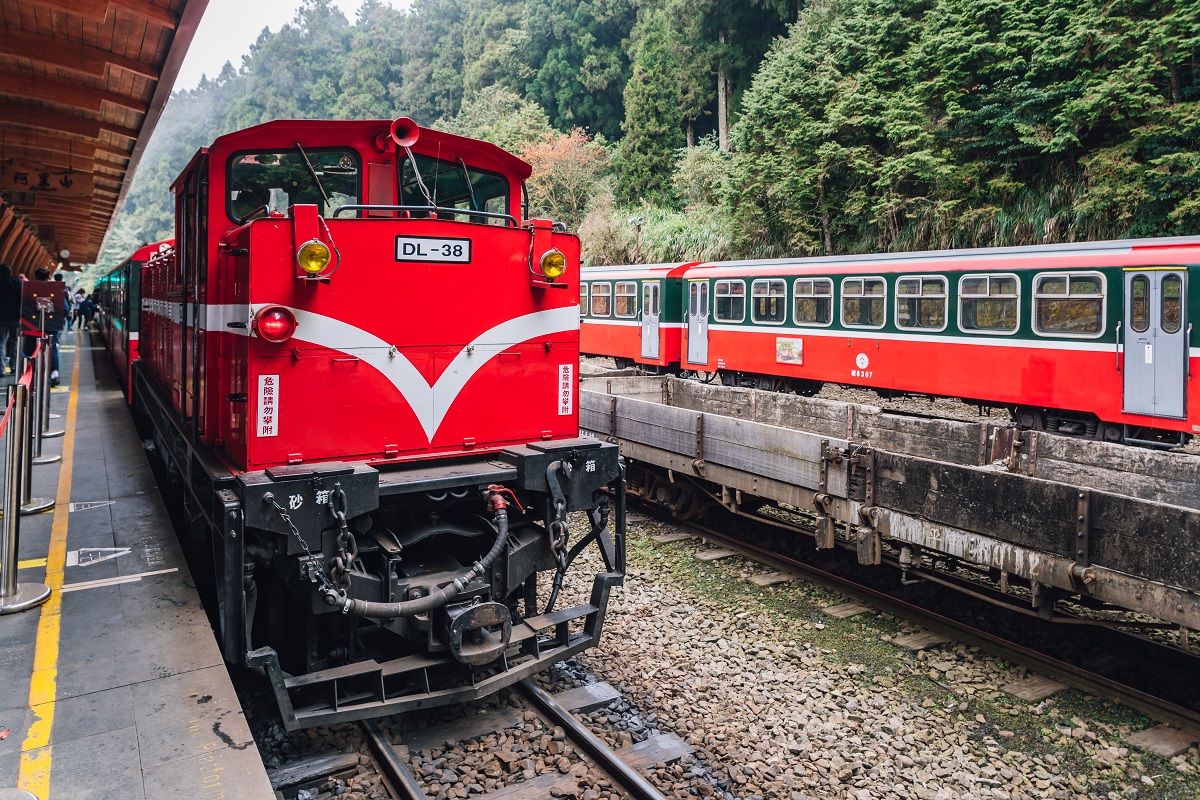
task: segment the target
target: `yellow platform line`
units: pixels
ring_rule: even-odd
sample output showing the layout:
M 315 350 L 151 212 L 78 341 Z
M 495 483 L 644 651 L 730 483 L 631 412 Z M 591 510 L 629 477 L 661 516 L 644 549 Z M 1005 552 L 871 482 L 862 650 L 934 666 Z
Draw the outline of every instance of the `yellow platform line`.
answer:
M 52 755 L 50 741 L 54 718 L 60 637 L 62 588 L 67 547 L 67 537 L 72 476 L 73 450 L 77 407 L 80 364 L 80 351 L 76 350 L 63 442 L 62 455 L 45 577 L 45 582 L 51 590 L 50 598 L 41 606 L 28 703 L 35 716 L 23 742 L 17 786 L 41 798 L 49 798 Z
M 32 559 L 22 560 L 18 562 L 18 569 L 26 569 L 44 567 L 47 565 L 47 558 L 41 558 L 39 559 Z

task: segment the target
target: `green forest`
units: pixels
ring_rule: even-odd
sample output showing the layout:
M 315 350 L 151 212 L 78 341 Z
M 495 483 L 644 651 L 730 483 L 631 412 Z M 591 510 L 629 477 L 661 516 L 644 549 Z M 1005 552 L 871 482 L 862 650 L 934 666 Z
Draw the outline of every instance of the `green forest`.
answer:
M 522 156 L 535 167 L 529 188 L 534 214 L 564 221 L 581 235 L 589 264 L 955 248 L 1200 233 L 1200 8 L 1194 0 L 532 0 L 415 0 L 406 11 L 366 0 L 352 22 L 326 0 L 303 0 L 293 22 L 274 33 L 264 30 L 242 63 L 173 95 L 150 143 L 97 266 L 115 264 L 141 243 L 171 234 L 170 183 L 197 149 L 226 132 L 278 118 L 412 118 L 422 125 L 487 139 Z

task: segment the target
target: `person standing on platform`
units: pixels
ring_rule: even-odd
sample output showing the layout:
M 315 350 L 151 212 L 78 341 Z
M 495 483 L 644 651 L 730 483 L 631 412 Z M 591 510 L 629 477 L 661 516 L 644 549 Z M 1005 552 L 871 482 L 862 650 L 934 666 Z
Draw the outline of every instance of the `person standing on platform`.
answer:
M 23 287 L 22 304 L 22 314 L 25 334 L 24 351 L 27 358 L 31 356 L 36 348 L 36 338 L 44 334 L 49 337 L 51 364 L 50 384 L 53 388 L 59 385 L 59 358 L 57 341 L 65 316 L 65 284 L 50 280 L 50 270 L 40 267 L 34 274 L 34 281 L 27 282 Z M 44 319 L 45 329 L 40 328 Z
M 74 309 L 74 317 L 69 319 L 67 326 L 68 328 L 74 325 L 82 330 L 83 325 L 82 320 L 82 316 L 79 310 L 82 303 L 85 297 L 83 291 L 77 288 L 72 296 L 72 306 Z
M 82 300 L 78 307 L 77 312 L 83 320 L 80 330 L 92 330 L 92 323 L 97 307 L 93 294 L 88 296 Z
M 9 374 L 15 371 L 16 350 L 18 338 L 18 330 L 21 314 L 21 282 L 13 276 L 9 264 L 0 264 L 0 364 L 2 368 L 1 374 Z

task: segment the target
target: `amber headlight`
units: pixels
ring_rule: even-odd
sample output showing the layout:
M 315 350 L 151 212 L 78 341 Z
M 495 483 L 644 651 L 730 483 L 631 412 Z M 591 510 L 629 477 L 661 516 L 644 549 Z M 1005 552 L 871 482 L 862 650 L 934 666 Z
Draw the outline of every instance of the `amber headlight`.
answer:
M 563 253 L 556 249 L 551 249 L 542 256 L 540 263 L 540 268 L 542 273 L 549 278 L 555 279 L 563 275 L 566 269 L 566 259 Z
M 316 275 L 325 269 L 329 264 L 332 256 L 330 248 L 321 241 L 314 239 L 301 246 L 297 253 L 297 263 L 304 272 L 310 275 Z

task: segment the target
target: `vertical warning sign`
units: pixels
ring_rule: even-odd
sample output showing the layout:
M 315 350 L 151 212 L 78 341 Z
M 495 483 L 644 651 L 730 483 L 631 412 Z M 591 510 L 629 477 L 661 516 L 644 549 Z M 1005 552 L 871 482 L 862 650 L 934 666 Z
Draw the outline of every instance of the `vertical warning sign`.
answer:
M 559 368 L 558 395 L 558 415 L 569 415 L 573 413 L 574 386 L 573 370 L 574 364 L 562 364 Z
M 279 375 L 260 375 L 258 381 L 258 408 L 257 437 L 272 437 L 278 435 L 277 414 Z

